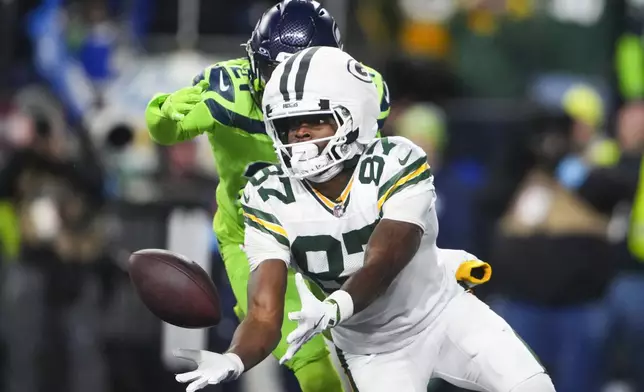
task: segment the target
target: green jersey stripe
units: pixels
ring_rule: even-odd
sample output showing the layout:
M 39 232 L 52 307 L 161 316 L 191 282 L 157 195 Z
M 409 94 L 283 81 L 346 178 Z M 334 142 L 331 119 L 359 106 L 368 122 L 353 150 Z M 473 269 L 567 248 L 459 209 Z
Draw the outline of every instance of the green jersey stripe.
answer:
M 290 244 L 287 238 L 278 233 L 272 231 L 257 223 L 249 218 L 245 217 L 244 220 L 246 225 L 254 228 L 264 233 L 268 234 L 272 236 L 281 244 L 290 248 Z
M 404 189 L 408 187 L 419 183 L 423 181 L 430 180 L 432 176 L 431 170 L 426 170 L 424 172 L 401 185 L 391 192 L 387 197 L 387 199 Z
M 419 169 L 423 165 L 427 164 L 427 158 L 424 156 L 409 164 L 411 165 L 406 166 L 389 180 L 383 184 L 380 188 L 378 192 L 378 201 L 401 179 Z
M 258 218 L 267 222 L 272 223 L 281 227 L 282 226 L 278 219 L 273 215 L 248 206 L 242 204 L 243 211 Z

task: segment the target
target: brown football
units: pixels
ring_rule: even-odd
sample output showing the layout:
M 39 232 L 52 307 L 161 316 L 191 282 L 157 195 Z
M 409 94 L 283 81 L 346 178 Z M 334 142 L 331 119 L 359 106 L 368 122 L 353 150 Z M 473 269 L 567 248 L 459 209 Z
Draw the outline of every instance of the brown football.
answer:
M 129 274 L 132 282 L 140 298 L 153 314 L 165 322 L 184 328 L 205 328 L 215 326 L 221 319 L 221 310 L 218 292 L 213 282 L 205 270 L 194 262 L 179 254 L 159 249 L 144 249 L 133 253 L 129 260 Z

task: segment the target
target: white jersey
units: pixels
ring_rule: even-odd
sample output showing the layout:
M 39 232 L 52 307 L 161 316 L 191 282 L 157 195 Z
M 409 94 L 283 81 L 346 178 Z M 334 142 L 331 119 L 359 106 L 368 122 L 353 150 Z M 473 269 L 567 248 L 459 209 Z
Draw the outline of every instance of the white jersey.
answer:
M 424 151 L 404 137 L 391 137 L 375 140 L 359 158 L 353 176 L 338 200 L 330 200 L 315 190 L 311 183 L 287 178 L 277 166 L 268 167 L 253 177 L 246 186 L 242 200 L 246 226 L 245 248 L 252 270 L 265 260 L 280 259 L 301 272 L 328 293 L 340 288 L 347 279 L 364 265 L 365 247 L 375 227 L 382 218 L 414 223 L 425 231 L 417 253 L 393 282 L 387 291 L 366 308 L 331 330 L 335 344 L 344 351 L 357 354 L 366 354 L 395 350 L 408 344 L 413 337 L 426 328 L 447 303 L 460 289 L 450 269 L 439 259 L 436 244 L 438 226 L 434 203 L 436 197 L 431 173 Z

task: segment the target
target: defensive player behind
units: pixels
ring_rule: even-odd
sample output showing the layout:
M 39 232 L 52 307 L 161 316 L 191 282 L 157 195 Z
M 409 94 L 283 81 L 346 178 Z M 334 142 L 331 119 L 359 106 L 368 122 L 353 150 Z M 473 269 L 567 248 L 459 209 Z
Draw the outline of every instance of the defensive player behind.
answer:
M 263 101 L 268 133 L 274 141 L 281 165 L 270 166 L 252 177 L 245 188 L 242 201 L 246 225 L 245 248 L 252 270 L 249 282 L 249 312 L 235 333 L 229 351 L 223 355 L 204 351 L 184 351 L 184 357 L 197 361 L 197 370 L 176 376 L 179 381 L 190 382 L 189 391 L 236 378 L 263 360 L 279 342 L 289 266 L 297 269 L 330 294 L 323 302 L 312 294 L 299 273 L 295 277 L 302 304 L 301 310 L 287 315 L 299 325 L 287 338 L 289 349 L 281 361 L 288 361 L 306 341 L 329 329 L 355 391 L 379 392 L 402 391 L 425 391 L 428 381 L 435 376 L 467 389 L 495 392 L 554 392 L 550 378 L 505 321 L 458 284 L 440 256 L 435 243 L 438 231 L 433 180 L 424 151 L 403 137 L 375 139 L 379 109 L 379 96 L 369 74 L 355 59 L 335 48 L 314 47 L 306 49 L 279 65 L 267 85 Z
M 194 85 L 169 94 L 159 94 L 152 99 L 146 111 L 146 120 L 152 138 L 160 144 L 172 144 L 193 138 L 205 133 L 210 141 L 220 181 L 216 194 L 218 209 L 213 223 L 229 279 L 238 304 L 236 311 L 241 319 L 247 311 L 247 282 L 250 271 L 248 261 L 240 248 L 244 239 L 244 225 L 238 201 L 239 193 L 251 176 L 261 169 L 277 161 L 272 141 L 265 131 L 260 103 L 265 83 L 278 63 L 294 53 L 309 46 L 328 46 L 342 48 L 339 30 L 331 15 L 315 1 L 293 1 L 280 2 L 271 8 L 262 16 L 246 46 L 248 56 L 214 64 L 194 79 Z M 295 374 L 303 392 L 340 391 L 340 379 L 333 369 L 328 350 L 322 337 L 315 337 L 286 364 Z M 389 112 L 389 100 L 387 88 L 380 74 L 365 66 L 378 89 L 380 110 L 378 123 L 381 127 Z M 301 304 L 290 272 L 286 292 L 286 310 L 291 311 L 298 309 Z M 296 327 L 296 323 L 285 318 L 282 333 L 284 338 Z M 283 339 L 273 352 L 279 358 L 283 357 L 288 346 Z M 466 273 L 462 275 L 468 284 L 480 283 Z M 462 265 L 468 271 L 477 263 L 466 263 Z
M 241 319 L 247 312 L 247 283 L 250 271 L 248 260 L 241 249 L 244 239 L 244 224 L 238 199 L 249 178 L 261 169 L 277 161 L 273 144 L 264 127 L 261 101 L 265 83 L 278 63 L 290 55 L 310 46 L 329 46 L 342 49 L 340 31 L 332 16 L 316 1 L 285 0 L 268 9 L 258 22 L 246 46 L 247 56 L 218 63 L 209 67 L 194 79 L 193 85 L 169 94 L 156 94 L 146 109 L 146 120 L 152 139 L 161 144 L 168 145 L 191 139 L 205 133 L 209 139 L 219 177 L 216 199 L 218 207 L 214 220 L 214 227 L 227 273 L 238 304 L 235 310 Z M 342 391 L 340 378 L 334 369 L 324 339 L 320 336 L 313 339 L 285 365 L 294 372 L 303 392 Z M 367 67 L 378 89 L 380 113 L 378 118 L 381 125 L 389 114 L 389 100 L 387 88 L 380 74 Z M 291 312 L 299 308 L 300 302 L 291 272 L 286 291 L 286 309 Z M 273 349 L 277 359 L 284 355 L 288 346 L 284 340 Z M 283 325 L 284 338 L 297 326 L 285 317 Z

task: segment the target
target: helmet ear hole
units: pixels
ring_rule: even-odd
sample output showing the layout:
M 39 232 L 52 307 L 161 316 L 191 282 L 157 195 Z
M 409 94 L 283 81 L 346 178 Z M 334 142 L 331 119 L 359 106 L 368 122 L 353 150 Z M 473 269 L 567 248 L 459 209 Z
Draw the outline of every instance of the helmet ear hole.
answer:
M 357 140 L 359 133 L 359 128 L 357 128 L 353 130 L 346 134 L 346 139 L 345 144 L 351 144 L 357 141 Z

